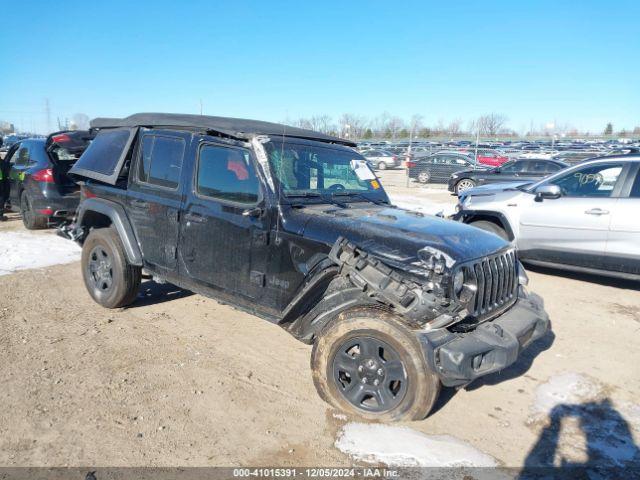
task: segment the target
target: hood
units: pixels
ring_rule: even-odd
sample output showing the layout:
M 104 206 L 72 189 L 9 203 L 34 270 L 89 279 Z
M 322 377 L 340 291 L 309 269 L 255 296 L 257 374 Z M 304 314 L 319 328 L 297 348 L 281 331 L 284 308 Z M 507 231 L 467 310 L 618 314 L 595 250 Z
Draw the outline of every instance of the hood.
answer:
M 448 267 L 458 263 L 489 255 L 507 247 L 508 243 L 496 236 L 479 229 L 457 222 L 389 206 L 358 205 L 350 204 L 350 208 L 341 208 L 329 205 L 320 205 L 308 206 L 289 213 L 298 217 L 293 223 L 305 225 L 300 233 L 306 238 L 324 243 L 330 246 L 340 237 L 344 237 L 372 255 L 376 256 L 390 266 L 402 268 L 418 261 L 417 252 L 425 247 L 429 250 L 434 249 L 443 253 Z

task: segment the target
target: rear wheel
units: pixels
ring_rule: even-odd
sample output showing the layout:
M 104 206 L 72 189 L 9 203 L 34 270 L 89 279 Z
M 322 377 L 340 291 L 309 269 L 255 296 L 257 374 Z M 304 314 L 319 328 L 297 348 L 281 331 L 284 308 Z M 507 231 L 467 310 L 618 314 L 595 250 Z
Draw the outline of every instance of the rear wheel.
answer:
M 459 194 L 464 191 L 474 187 L 476 185 L 474 181 L 470 179 L 461 179 L 456 185 L 456 193 Z
M 378 163 L 378 170 L 386 170 L 387 166 L 385 162 L 382 161 Z
M 371 309 L 358 309 L 341 314 L 339 318 L 324 329 L 314 344 L 311 361 L 314 383 L 318 392 L 323 399 L 338 409 L 373 420 L 390 421 L 415 420 L 424 418 L 432 408 L 439 394 L 440 383 L 436 375 L 427 365 L 416 335 L 391 314 Z
M 33 209 L 31 200 L 27 193 L 23 191 L 20 197 L 20 212 L 24 226 L 29 230 L 45 229 L 48 225 L 48 217 L 36 213 Z
M 127 306 L 135 300 L 139 289 L 141 278 L 141 268 L 130 264 L 128 261 L 118 234 L 113 228 L 102 228 L 92 230 L 83 245 L 82 256 L 82 268 L 85 285 L 89 293 L 96 302 L 107 308 L 117 308 Z
M 480 220 L 469 223 L 473 226 L 489 232 L 494 234 L 507 241 L 509 240 L 506 230 L 497 224 L 490 221 L 484 220 Z
M 424 172 L 420 172 L 417 177 L 418 182 L 425 184 L 429 182 L 431 178 L 431 176 L 429 171 L 422 171 Z

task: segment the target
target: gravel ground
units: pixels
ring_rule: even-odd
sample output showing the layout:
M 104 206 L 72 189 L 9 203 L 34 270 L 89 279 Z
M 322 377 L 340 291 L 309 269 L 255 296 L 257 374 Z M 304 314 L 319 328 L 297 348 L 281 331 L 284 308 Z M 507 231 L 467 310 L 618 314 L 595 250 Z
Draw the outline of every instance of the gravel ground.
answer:
M 444 390 L 436 410 L 426 420 L 366 431 L 367 443 L 349 435 L 363 431 L 358 420 L 333 411 L 316 396 L 309 368 L 310 349 L 276 326 L 212 300 L 166 285 L 144 282 L 140 297 L 131 308 L 109 311 L 92 302 L 83 286 L 78 262 L 68 264 L 18 271 L 0 277 L 0 465 L 9 466 L 249 466 L 342 466 L 390 461 L 404 452 L 393 452 L 403 435 L 418 436 L 427 448 L 444 435 L 460 451 L 472 450 L 501 466 L 599 463 L 603 465 L 639 464 L 640 418 L 640 296 L 637 284 L 538 269 L 530 271 L 530 289 L 542 296 L 553 323 L 553 333 L 534 345 L 515 366 L 460 390 Z M 384 183 L 393 195 L 414 196 L 422 202 L 451 206 L 453 199 L 445 190 L 403 186 L 402 171 L 384 172 Z M 0 242 L 3 232 L 24 231 L 15 215 L 0 226 Z M 435 456 L 417 454 L 403 463 L 421 465 Z M 436 456 L 447 464 L 446 449 Z

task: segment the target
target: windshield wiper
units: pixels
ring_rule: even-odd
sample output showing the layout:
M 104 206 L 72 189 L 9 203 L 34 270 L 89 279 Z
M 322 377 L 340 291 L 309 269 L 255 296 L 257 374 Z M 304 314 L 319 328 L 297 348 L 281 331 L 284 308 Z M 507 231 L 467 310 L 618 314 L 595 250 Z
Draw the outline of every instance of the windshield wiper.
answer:
M 287 198 L 320 198 L 321 196 L 319 193 L 315 192 L 301 192 L 297 193 L 286 193 L 284 196 Z
M 355 192 L 336 192 L 331 195 L 336 196 L 351 196 L 358 197 L 372 203 L 376 205 L 386 205 L 386 202 L 369 197 L 361 193 Z
M 285 198 L 310 198 L 319 199 L 324 202 L 332 204 L 338 206 L 342 208 L 347 208 L 347 205 L 333 198 L 329 195 L 323 195 L 319 193 L 315 192 L 300 192 L 298 193 L 293 193 L 285 194 Z

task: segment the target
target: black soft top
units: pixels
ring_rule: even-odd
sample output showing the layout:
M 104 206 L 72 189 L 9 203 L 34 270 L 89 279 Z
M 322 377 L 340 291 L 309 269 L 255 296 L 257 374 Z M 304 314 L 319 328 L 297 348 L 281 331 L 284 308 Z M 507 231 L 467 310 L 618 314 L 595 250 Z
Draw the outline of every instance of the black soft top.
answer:
M 315 131 L 293 127 L 275 123 L 245 119 L 186 114 L 154 113 L 137 113 L 124 118 L 96 118 L 91 121 L 91 129 L 97 129 L 127 127 L 167 127 L 200 128 L 234 138 L 245 140 L 257 135 L 294 137 L 352 146 L 357 146 L 354 142 L 331 136 Z

